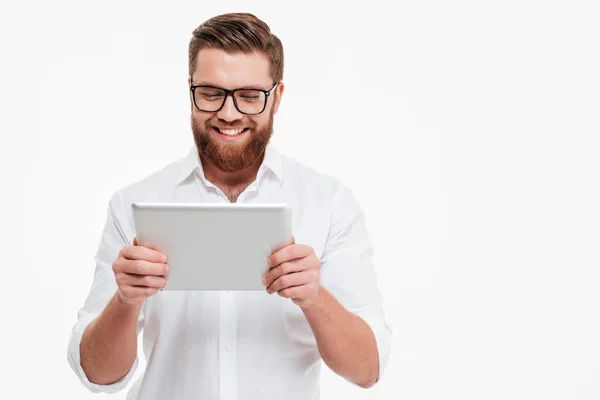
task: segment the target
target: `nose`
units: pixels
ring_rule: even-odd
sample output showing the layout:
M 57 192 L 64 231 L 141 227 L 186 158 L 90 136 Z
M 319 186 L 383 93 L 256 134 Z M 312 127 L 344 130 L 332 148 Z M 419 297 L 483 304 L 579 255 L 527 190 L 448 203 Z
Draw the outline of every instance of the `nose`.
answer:
M 234 103 L 233 96 L 227 95 L 225 103 L 221 109 L 217 114 L 217 117 L 225 121 L 232 121 L 243 118 L 243 114 L 238 111 Z

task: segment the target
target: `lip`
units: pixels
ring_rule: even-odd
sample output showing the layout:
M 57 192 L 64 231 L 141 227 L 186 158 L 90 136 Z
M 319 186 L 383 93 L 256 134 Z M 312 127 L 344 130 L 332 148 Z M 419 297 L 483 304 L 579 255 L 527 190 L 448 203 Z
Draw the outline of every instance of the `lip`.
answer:
M 214 128 L 222 130 L 235 130 L 246 129 L 249 127 L 234 127 L 236 128 L 228 127 L 217 127 L 215 126 Z
M 232 129 L 230 128 L 213 127 L 215 126 L 211 127 L 211 131 L 217 136 L 218 136 L 220 140 L 227 141 L 237 141 L 243 138 L 247 135 L 250 130 L 250 128 L 245 128 L 244 127 L 245 131 L 235 136 L 230 136 L 223 134 L 221 134 L 218 130 L 219 128 L 222 129 Z M 234 128 L 237 129 L 241 129 L 239 128 Z

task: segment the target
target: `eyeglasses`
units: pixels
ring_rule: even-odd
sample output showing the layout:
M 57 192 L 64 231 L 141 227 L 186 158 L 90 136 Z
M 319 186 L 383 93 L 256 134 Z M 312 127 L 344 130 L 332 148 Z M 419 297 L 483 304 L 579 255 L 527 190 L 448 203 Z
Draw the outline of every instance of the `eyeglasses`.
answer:
M 266 107 L 266 104 L 269 96 L 275 88 L 278 83 L 277 81 L 271 89 L 267 90 L 248 88 L 244 88 L 229 90 L 213 86 L 205 85 L 191 85 L 190 89 L 195 107 L 200 111 L 211 112 L 217 112 L 221 110 L 225 103 L 228 95 L 232 96 L 235 107 L 241 114 L 254 115 L 262 113 Z

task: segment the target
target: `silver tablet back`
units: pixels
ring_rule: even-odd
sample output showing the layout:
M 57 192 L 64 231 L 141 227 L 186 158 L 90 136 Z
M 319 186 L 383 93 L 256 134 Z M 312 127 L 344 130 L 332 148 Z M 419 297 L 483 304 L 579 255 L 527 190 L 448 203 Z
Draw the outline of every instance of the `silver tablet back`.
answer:
M 153 247 L 167 256 L 169 268 L 165 290 L 266 290 L 261 281 L 263 274 L 269 269 L 267 259 L 274 251 L 291 243 L 292 235 L 292 221 L 290 205 L 279 203 L 252 204 L 248 203 L 220 203 L 216 204 L 196 203 L 133 203 L 132 211 L 138 245 Z

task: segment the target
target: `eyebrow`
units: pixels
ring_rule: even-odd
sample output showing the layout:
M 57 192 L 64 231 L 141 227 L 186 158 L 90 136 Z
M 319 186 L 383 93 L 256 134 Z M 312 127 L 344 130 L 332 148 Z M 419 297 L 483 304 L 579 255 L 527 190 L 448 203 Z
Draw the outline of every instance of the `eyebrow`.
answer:
M 222 87 L 222 86 L 209 82 L 205 81 L 201 81 L 197 83 L 193 83 L 192 86 L 211 86 L 219 88 L 227 89 Z M 271 88 L 263 88 L 259 85 L 247 85 L 236 89 L 258 89 L 266 91 L 267 91 Z M 234 89 L 228 89 L 229 90 L 236 90 Z

